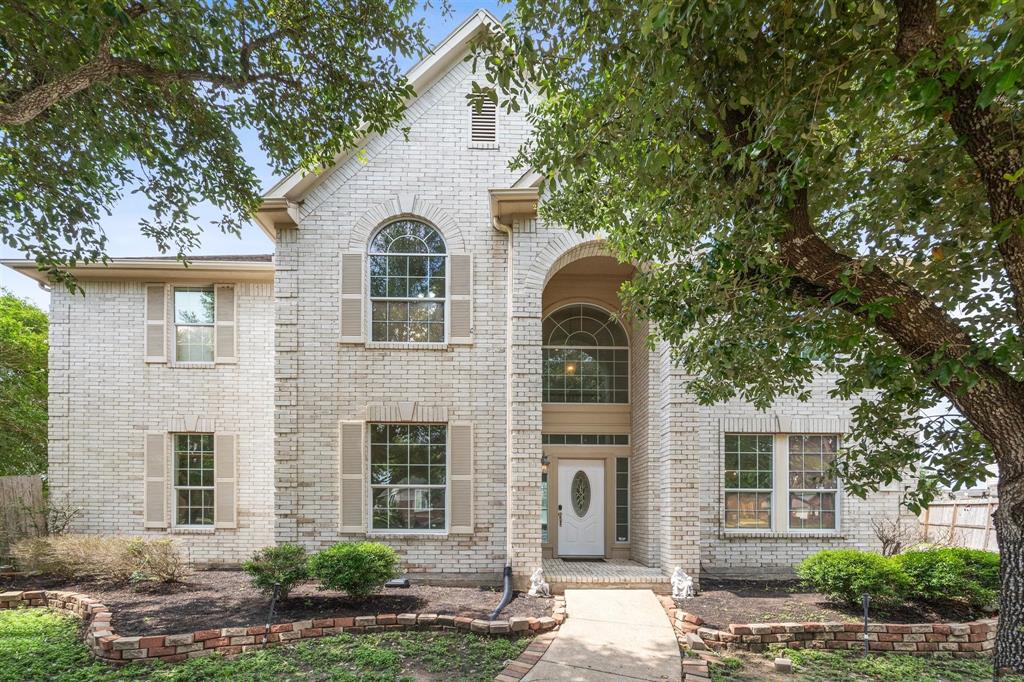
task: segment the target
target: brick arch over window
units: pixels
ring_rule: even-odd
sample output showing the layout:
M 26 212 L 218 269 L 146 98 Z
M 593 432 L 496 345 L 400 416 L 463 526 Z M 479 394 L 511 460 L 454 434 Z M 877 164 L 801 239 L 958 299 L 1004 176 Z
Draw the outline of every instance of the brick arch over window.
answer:
M 575 233 L 565 232 L 552 239 L 540 252 L 525 276 L 526 283 L 532 291 L 542 292 L 552 277 L 565 266 L 582 259 L 597 256 L 615 257 L 603 239 L 587 239 Z M 537 314 L 540 314 L 541 300 L 536 300 Z
M 416 194 L 398 194 L 366 211 L 355 223 L 351 232 L 346 250 L 350 252 L 364 250 L 368 247 L 371 238 L 382 225 L 388 222 L 404 218 L 422 221 L 438 229 L 445 241 L 449 253 L 458 253 L 467 251 L 462 233 L 456 221 L 438 205 Z

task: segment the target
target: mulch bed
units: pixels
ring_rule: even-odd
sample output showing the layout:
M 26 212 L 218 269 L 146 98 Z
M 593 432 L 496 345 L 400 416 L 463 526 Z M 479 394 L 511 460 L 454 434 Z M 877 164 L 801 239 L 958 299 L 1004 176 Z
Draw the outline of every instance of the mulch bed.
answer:
M 829 601 L 825 596 L 802 588 L 798 581 L 770 581 L 713 580 L 701 579 L 701 592 L 697 597 L 683 601 L 679 608 L 703 618 L 708 628 L 724 629 L 730 624 L 781 622 L 860 622 L 864 616 L 860 607 L 853 607 Z M 991 618 L 993 614 L 976 611 L 962 604 L 935 605 L 910 604 L 885 610 L 871 606 L 869 614 L 871 622 L 896 623 L 964 622 L 982 618 Z
M 182 633 L 214 628 L 250 626 L 265 624 L 270 600 L 250 585 L 248 576 L 239 571 L 212 570 L 195 572 L 182 584 L 141 583 L 136 585 L 121 585 L 89 580 L 65 581 L 33 576 L 0 577 L 0 591 L 36 588 L 79 592 L 99 600 L 112 610 L 114 631 L 123 636 Z M 418 584 L 412 579 L 413 586 L 406 589 L 386 589 L 363 601 L 352 600 L 343 593 L 319 590 L 311 583 L 295 588 L 286 602 L 279 603 L 275 609 L 274 622 L 287 622 L 322 618 L 395 613 L 429 613 L 484 618 L 496 607 L 501 597 L 500 590 L 489 588 L 443 587 Z M 540 617 L 552 615 L 553 599 L 517 595 L 501 614 L 502 618 L 517 616 Z

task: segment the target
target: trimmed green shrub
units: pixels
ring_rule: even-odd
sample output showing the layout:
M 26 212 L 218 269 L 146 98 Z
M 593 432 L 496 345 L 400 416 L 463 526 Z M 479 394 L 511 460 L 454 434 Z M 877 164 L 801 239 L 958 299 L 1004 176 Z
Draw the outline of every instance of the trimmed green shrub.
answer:
M 984 588 L 994 591 L 998 597 L 1000 587 L 1000 558 L 998 553 L 984 550 L 960 548 L 952 548 L 964 561 L 967 566 L 968 574 Z
M 337 543 L 309 558 L 309 573 L 320 581 L 322 589 L 343 591 L 355 598 L 364 598 L 381 589 L 386 582 L 398 576 L 399 555 L 389 546 L 381 543 L 369 542 Z
M 307 554 L 304 548 L 294 544 L 286 543 L 281 545 L 263 548 L 255 553 L 252 558 L 242 563 L 242 570 L 251 576 L 254 587 L 272 596 L 275 584 L 280 585 L 279 599 L 285 600 L 294 586 L 308 578 Z
M 822 550 L 808 557 L 797 566 L 797 573 L 805 584 L 830 598 L 850 604 L 859 604 L 863 593 L 869 594 L 874 603 L 891 604 L 902 602 L 911 591 L 910 578 L 893 559 L 874 553 L 848 549 L 837 550 Z
M 904 552 L 894 558 L 912 581 L 912 596 L 927 601 L 948 601 L 965 600 L 971 605 L 979 608 L 994 605 L 998 598 L 999 582 L 999 555 L 993 552 L 960 548 L 935 548 L 926 550 Z

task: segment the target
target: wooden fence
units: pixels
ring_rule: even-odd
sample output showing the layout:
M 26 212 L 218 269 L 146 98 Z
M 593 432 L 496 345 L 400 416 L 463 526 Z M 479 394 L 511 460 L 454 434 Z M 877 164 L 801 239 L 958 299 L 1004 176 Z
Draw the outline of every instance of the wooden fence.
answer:
M 9 556 L 9 546 L 20 538 L 44 534 L 46 530 L 46 514 L 41 479 L 37 476 L 8 476 L 0 478 L 0 563 L 5 563 Z
M 923 541 L 970 548 L 997 551 L 996 534 L 992 522 L 992 514 L 998 506 L 998 500 L 990 498 L 966 499 L 933 502 L 922 514 L 920 518 Z

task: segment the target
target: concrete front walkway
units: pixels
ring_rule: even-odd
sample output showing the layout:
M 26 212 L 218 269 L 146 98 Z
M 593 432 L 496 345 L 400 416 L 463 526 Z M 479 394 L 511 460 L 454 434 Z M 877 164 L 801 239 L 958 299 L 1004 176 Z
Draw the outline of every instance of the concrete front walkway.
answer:
M 562 681 L 601 682 L 615 680 L 640 680 L 652 682 L 678 682 L 681 678 L 681 663 L 678 643 L 666 613 L 651 590 L 606 589 L 567 589 L 565 593 L 567 617 L 546 652 L 523 680 L 528 681 L 555 680 Z

